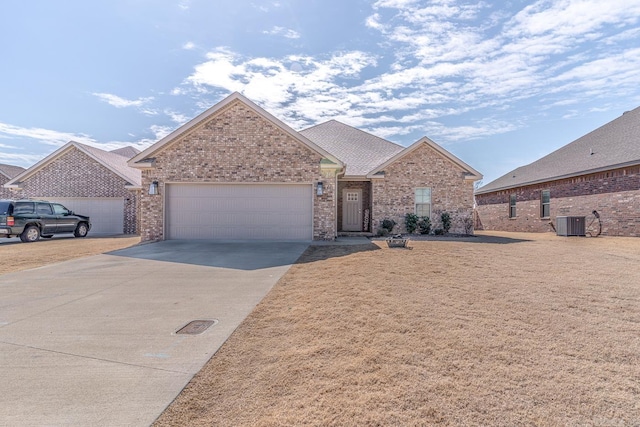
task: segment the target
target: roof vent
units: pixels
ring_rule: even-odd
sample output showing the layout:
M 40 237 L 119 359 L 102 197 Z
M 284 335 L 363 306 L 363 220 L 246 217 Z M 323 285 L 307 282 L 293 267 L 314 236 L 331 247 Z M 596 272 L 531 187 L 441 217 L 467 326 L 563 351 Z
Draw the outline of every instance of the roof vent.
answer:
M 590 155 L 591 155 L 595 154 L 593 150 L 594 149 L 590 149 Z

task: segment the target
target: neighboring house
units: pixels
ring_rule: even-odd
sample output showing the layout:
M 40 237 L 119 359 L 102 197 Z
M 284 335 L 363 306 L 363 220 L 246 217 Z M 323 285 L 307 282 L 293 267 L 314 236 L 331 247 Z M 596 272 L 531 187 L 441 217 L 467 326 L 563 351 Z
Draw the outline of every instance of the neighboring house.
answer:
M 640 236 L 640 108 L 636 108 L 550 154 L 528 165 L 516 169 L 488 184 L 476 191 L 477 213 L 484 230 L 543 232 L 553 230 L 550 224 L 555 222 L 557 216 L 587 216 L 587 227 L 594 219 L 593 210 L 600 214 L 603 235 Z
M 25 171 L 22 167 L 4 164 L 0 164 L 0 198 L 5 199 L 10 199 L 15 196 L 10 190 L 4 187 L 7 182 L 14 177 Z
M 127 163 L 130 157 L 140 152 L 131 147 L 127 147 L 109 152 L 83 144 L 71 141 L 39 162 L 8 181 L 4 186 L 14 192 L 12 197 L 31 198 L 38 198 L 59 202 L 77 213 L 90 216 L 92 224 L 91 234 L 134 234 L 138 232 L 139 223 L 139 199 L 141 187 L 141 174 L 139 170 L 129 167 Z
M 234 93 L 130 160 L 129 166 L 142 169 L 141 220 L 141 240 L 186 239 L 288 239 L 296 240 L 334 239 L 339 231 L 368 232 L 376 229 L 385 217 L 402 223 L 405 213 L 418 211 L 433 216 L 448 210 L 454 219 L 453 231 L 463 231 L 473 209 L 473 182 L 482 177 L 479 173 L 425 137 L 407 149 L 336 121 L 331 121 L 300 132 L 294 130 L 240 94 Z

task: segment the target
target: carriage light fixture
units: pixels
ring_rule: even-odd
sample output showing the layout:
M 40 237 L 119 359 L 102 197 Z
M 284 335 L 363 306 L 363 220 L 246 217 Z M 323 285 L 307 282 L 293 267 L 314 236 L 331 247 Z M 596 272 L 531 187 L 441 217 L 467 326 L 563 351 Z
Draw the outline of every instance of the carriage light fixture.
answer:
M 151 195 L 157 195 L 158 193 L 158 181 L 152 181 L 150 185 L 149 186 L 148 194 Z
M 317 182 L 317 195 L 320 196 L 323 194 L 323 182 Z

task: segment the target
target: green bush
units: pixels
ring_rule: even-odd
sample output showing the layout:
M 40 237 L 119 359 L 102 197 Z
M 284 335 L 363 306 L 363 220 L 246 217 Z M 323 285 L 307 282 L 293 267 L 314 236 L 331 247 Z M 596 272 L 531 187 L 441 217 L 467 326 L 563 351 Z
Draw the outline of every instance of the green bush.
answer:
M 441 217 L 442 227 L 444 234 L 448 233 L 451 227 L 451 218 L 449 213 L 447 212 L 442 212 Z
M 389 233 L 391 233 L 396 224 L 397 223 L 393 220 L 389 219 L 384 219 L 381 224 L 381 228 L 385 230 Z
M 421 217 L 420 217 L 417 224 L 418 230 L 420 234 L 429 234 L 431 230 L 431 222 L 429 217 L 425 216 Z
M 419 217 L 416 214 L 412 213 L 407 213 L 405 216 L 405 225 L 406 229 L 409 234 L 413 234 L 416 230 L 418 226 Z

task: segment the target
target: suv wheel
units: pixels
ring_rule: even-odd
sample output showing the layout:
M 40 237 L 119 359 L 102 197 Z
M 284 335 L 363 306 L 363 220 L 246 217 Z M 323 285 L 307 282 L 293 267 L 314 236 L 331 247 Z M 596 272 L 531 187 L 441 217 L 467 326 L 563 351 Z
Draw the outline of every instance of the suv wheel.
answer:
M 85 237 L 89 231 L 86 223 L 79 223 L 77 226 L 76 230 L 74 232 L 74 236 L 77 237 Z
M 31 225 L 31 226 L 26 227 L 23 232 L 20 236 L 20 239 L 24 242 L 28 243 L 29 242 L 34 242 L 39 240 L 40 234 L 39 228 L 36 226 Z

